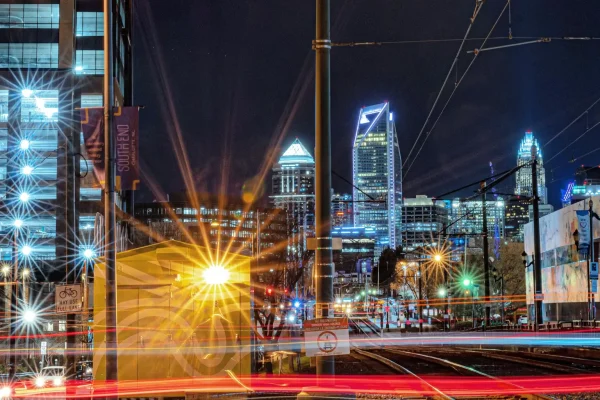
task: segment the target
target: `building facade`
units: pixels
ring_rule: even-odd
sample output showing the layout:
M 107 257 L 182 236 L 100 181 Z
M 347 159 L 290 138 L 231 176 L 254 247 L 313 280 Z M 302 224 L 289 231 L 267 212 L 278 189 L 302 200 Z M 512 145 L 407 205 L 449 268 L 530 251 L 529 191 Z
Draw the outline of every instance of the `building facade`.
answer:
M 136 246 L 142 246 L 157 243 L 167 240 L 177 240 L 192 243 L 223 252 L 239 253 L 256 256 L 273 249 L 277 246 L 284 247 L 286 239 L 286 219 L 282 210 L 262 209 L 247 209 L 242 202 L 210 196 L 197 195 L 196 199 L 185 193 L 169 194 L 168 201 L 136 204 L 135 213 L 136 219 L 144 225 L 136 229 Z
M 531 197 L 533 195 L 532 176 L 532 169 L 530 165 L 528 165 L 532 160 L 531 148 L 534 144 L 537 148 L 537 159 L 538 161 L 537 172 L 538 194 L 541 204 L 547 204 L 547 189 L 545 183 L 545 171 L 543 163 L 543 157 L 541 147 L 531 131 L 527 131 L 524 138 L 521 142 L 517 155 L 517 166 L 527 165 L 516 172 L 516 177 L 515 194 L 518 195 Z
M 353 209 L 352 194 L 332 194 L 331 215 L 331 223 L 333 228 L 349 227 L 353 227 Z
M 58 264 L 72 261 L 70 255 L 79 253 L 73 246 L 85 245 L 94 238 L 94 228 L 98 227 L 101 213 L 101 191 L 93 176 L 91 164 L 86 156 L 79 128 L 79 108 L 102 106 L 104 63 L 103 32 L 103 2 L 98 0 L 47 1 L 43 0 L 24 0 L 20 1 L 0 1 L 0 235 L 10 239 L 18 223 L 18 245 L 29 260 L 42 270 L 42 262 Z M 130 0 L 115 0 L 114 28 L 115 48 L 114 55 L 115 105 L 132 106 L 131 45 L 132 5 Z M 0 259 L 11 260 L 12 245 L 11 240 L 2 240 L 0 244 Z M 125 208 L 119 197 L 119 207 Z
M 590 316 L 588 306 L 588 287 L 593 295 L 596 303 L 600 300 L 597 286 L 590 285 L 588 272 L 589 268 L 589 247 L 584 247 L 577 234 L 589 229 L 588 216 L 584 217 L 585 226 L 580 226 L 576 211 L 588 210 L 588 203 L 579 202 L 551 213 L 540 218 L 541 284 L 543 297 L 542 306 L 542 316 L 544 321 L 564 321 L 598 319 L 598 314 Z M 534 285 L 534 269 L 532 264 L 534 252 L 534 244 L 533 223 L 529 222 L 525 227 L 525 251 L 527 255 L 526 284 L 526 297 L 530 321 L 533 317 Z M 593 237 L 594 252 L 595 258 L 591 261 L 598 261 L 600 236 L 600 221 L 594 219 L 592 223 L 592 234 L 587 237 Z M 600 214 L 600 196 L 593 196 L 593 210 L 596 214 Z
M 372 228 L 376 231 L 376 243 L 375 256 L 378 257 L 382 250 L 387 247 L 394 248 L 401 244 L 401 234 L 400 227 L 402 219 L 402 169 L 401 156 L 393 116 L 388 102 L 362 108 L 359 112 L 353 146 L 353 174 L 354 226 L 362 226 Z
M 524 225 L 529 222 L 529 206 L 531 202 L 529 199 L 517 197 L 509 199 L 506 203 L 505 216 L 505 235 L 507 239 L 517 242 L 523 242 L 524 238 Z
M 456 199 L 448 203 L 450 211 L 450 221 L 457 221 L 450 229 L 450 233 L 457 234 L 470 234 L 477 235 L 483 233 L 483 202 L 480 200 L 461 201 L 460 199 Z M 497 236 L 501 238 L 505 236 L 505 203 L 503 199 L 499 197 L 494 200 L 487 200 L 486 204 L 487 226 L 490 237 Z
M 311 154 L 302 144 L 299 139 L 295 139 L 272 168 L 272 190 L 270 198 L 273 206 L 284 211 L 286 219 L 288 243 L 288 250 L 291 257 L 301 258 L 303 253 L 307 250 L 307 237 L 314 237 L 315 215 L 315 163 Z
M 402 244 L 404 251 L 412 251 L 420 247 L 424 248 L 432 244 L 437 243 L 439 238 L 444 233 L 444 229 L 449 223 L 449 217 L 448 210 L 443 202 L 436 202 L 424 195 L 417 195 L 416 198 L 405 198 L 403 202 L 402 219 Z

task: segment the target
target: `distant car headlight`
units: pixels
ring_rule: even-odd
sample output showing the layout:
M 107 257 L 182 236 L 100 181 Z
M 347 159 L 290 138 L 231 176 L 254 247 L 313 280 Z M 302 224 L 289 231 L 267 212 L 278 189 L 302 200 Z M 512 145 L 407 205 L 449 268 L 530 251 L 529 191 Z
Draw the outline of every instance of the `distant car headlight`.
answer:
M 9 386 L 4 386 L 0 388 L 0 398 L 3 399 L 7 399 L 11 397 L 12 395 L 12 388 Z
M 58 387 L 63 385 L 64 383 L 64 378 L 62 377 L 56 376 L 58 377 L 54 377 L 52 381 L 53 386 Z
M 45 377 L 41 376 L 39 376 L 35 378 L 34 382 L 35 386 L 39 388 L 43 388 L 45 386 L 46 382 L 46 381 Z

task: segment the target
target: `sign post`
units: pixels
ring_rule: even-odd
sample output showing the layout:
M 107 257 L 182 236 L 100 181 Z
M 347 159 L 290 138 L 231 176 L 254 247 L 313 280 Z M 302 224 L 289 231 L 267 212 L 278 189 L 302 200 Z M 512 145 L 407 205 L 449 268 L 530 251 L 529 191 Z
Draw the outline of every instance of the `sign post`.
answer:
M 323 356 L 345 355 L 350 353 L 348 326 L 348 318 L 319 318 L 321 319 L 308 320 L 304 322 L 305 351 L 308 357 Z

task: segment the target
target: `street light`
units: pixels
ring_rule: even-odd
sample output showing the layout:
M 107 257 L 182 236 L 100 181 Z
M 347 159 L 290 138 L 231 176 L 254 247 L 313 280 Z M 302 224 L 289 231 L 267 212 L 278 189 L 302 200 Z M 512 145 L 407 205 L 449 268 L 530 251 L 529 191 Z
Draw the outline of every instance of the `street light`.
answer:
M 442 261 L 442 256 L 439 254 L 435 254 L 434 257 L 434 261 L 439 263 L 440 262 Z
M 439 298 L 440 297 L 445 297 L 447 292 L 446 291 L 444 288 L 440 288 L 438 291 Z
M 38 316 L 36 311 L 32 309 L 26 309 L 23 314 L 23 318 L 24 322 L 28 324 L 32 324 L 36 322 Z
M 210 285 L 220 285 L 224 284 L 229 280 L 230 276 L 230 272 L 221 265 L 212 265 L 205 270 L 202 275 L 205 282 Z
M 27 256 L 31 255 L 32 251 L 33 251 L 32 247 L 28 245 L 24 245 L 21 249 L 20 251 L 22 255 Z
M 21 150 L 28 150 L 30 147 L 30 141 L 26 139 L 22 139 L 20 142 L 19 146 Z
M 21 173 L 24 175 L 31 175 L 32 173 L 34 168 L 33 167 L 29 165 L 26 165 L 21 168 Z
M 93 259 L 95 256 L 95 251 L 90 248 L 86 248 L 82 253 L 84 259 L 89 260 Z
M 23 88 L 21 92 L 23 97 L 30 98 L 33 94 L 33 90 L 26 88 L 24 90 Z
M 19 194 L 19 199 L 20 201 L 25 203 L 29 201 L 30 197 L 30 196 L 27 192 L 23 192 Z
M 13 226 L 18 229 L 19 227 L 20 229 L 23 225 L 23 220 L 19 219 L 17 219 L 13 221 Z

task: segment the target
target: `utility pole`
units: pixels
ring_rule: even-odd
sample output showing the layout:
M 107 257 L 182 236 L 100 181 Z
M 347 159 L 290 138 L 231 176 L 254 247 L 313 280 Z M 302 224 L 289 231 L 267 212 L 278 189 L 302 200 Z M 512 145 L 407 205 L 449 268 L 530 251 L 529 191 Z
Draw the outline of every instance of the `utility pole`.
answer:
M 531 148 L 532 164 L 532 180 L 533 202 L 534 247 L 534 277 L 535 291 L 534 295 L 535 311 L 534 331 L 538 331 L 539 325 L 543 323 L 542 312 L 542 287 L 541 264 L 541 247 L 540 243 L 539 210 L 538 181 L 537 183 L 537 148 L 534 144 Z
M 422 307 L 423 298 L 422 291 L 422 255 L 420 255 L 419 264 L 419 268 L 418 275 L 419 273 L 418 286 L 418 293 L 419 297 L 418 301 L 419 331 L 421 333 L 423 332 L 423 328 Z
M 486 182 L 481 180 L 480 188 L 482 193 L 481 198 L 482 202 L 483 234 L 483 246 L 484 268 L 485 304 L 485 320 L 483 328 L 485 330 L 490 324 L 490 275 L 489 260 L 488 237 L 487 215 L 486 194 Z
M 593 201 L 590 195 L 589 204 L 589 214 L 590 236 L 590 247 L 588 267 L 588 298 L 588 303 L 589 311 L 588 316 L 589 320 L 595 320 L 595 293 L 592 293 L 591 282 L 591 263 L 594 262 L 594 241 L 593 218 Z
M 334 270 L 332 260 L 331 213 L 331 116 L 330 93 L 330 52 L 331 48 L 330 27 L 330 0 L 316 0 L 316 37 L 313 43 L 315 54 L 315 153 L 316 168 L 315 185 L 316 208 L 315 212 L 316 238 L 315 265 L 317 273 L 316 308 L 317 318 L 326 318 L 333 317 L 333 304 L 334 300 L 333 285 Z M 326 356 L 317 357 L 317 375 L 334 375 L 334 356 Z
M 106 271 L 106 379 L 111 383 L 116 383 L 118 379 L 117 334 L 117 309 L 116 260 L 116 226 L 115 203 L 115 149 L 112 131 L 114 100 L 113 53 L 113 0 L 103 0 L 104 4 L 104 90 L 103 94 L 104 106 L 104 137 L 105 153 L 104 157 L 105 169 L 104 203 L 105 233 L 104 251 Z

